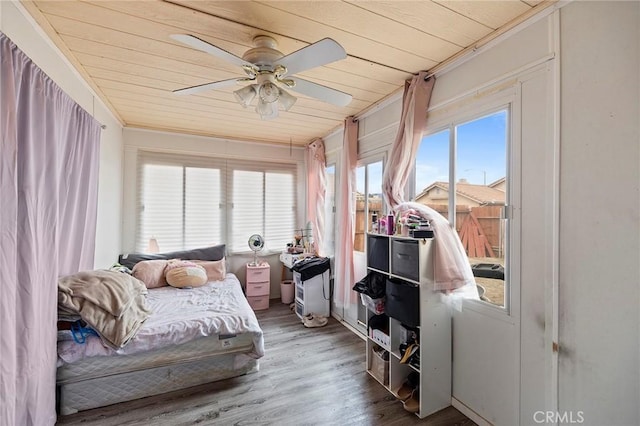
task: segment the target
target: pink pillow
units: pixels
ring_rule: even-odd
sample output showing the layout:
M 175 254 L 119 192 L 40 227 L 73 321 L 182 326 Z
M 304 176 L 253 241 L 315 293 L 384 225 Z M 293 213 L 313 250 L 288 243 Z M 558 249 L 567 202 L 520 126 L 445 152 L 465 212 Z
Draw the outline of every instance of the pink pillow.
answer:
M 148 289 L 156 288 L 166 286 L 168 285 L 165 276 L 165 268 L 167 264 L 167 260 L 160 259 L 158 260 L 150 260 L 138 262 L 133 268 L 132 273 L 133 276 L 143 282 Z
M 205 261 L 197 260 L 191 261 L 201 266 L 205 269 L 208 281 L 220 281 L 225 279 L 226 273 L 226 269 L 225 258 L 217 261 Z
M 184 261 L 176 259 L 169 260 L 165 268 L 165 275 L 167 283 L 172 286 L 177 288 L 190 287 L 198 287 L 207 283 L 207 277 L 205 269 L 201 266 L 189 261 Z

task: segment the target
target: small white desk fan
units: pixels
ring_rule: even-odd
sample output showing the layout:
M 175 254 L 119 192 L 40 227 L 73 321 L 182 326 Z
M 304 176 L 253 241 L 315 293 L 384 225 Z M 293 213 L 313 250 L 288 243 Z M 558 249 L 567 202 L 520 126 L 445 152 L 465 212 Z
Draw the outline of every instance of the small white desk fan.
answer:
M 264 246 L 264 240 L 262 236 L 258 234 L 254 234 L 249 237 L 248 244 L 250 248 L 254 253 L 254 259 L 250 266 L 258 266 L 257 252 L 261 250 Z

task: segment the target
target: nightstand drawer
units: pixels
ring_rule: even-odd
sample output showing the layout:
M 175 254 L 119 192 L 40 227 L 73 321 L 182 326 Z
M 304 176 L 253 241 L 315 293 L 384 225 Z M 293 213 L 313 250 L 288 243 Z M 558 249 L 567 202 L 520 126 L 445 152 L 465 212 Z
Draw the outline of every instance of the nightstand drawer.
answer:
M 261 296 L 270 294 L 270 284 L 269 280 L 264 282 L 247 282 L 246 291 L 246 296 Z
M 265 282 L 270 280 L 270 269 L 267 265 L 267 267 L 247 267 L 247 272 L 246 280 L 247 284 L 261 282 Z
M 269 297 L 267 296 L 250 296 L 252 297 L 247 297 L 247 299 L 250 305 L 253 310 L 264 310 L 269 308 Z

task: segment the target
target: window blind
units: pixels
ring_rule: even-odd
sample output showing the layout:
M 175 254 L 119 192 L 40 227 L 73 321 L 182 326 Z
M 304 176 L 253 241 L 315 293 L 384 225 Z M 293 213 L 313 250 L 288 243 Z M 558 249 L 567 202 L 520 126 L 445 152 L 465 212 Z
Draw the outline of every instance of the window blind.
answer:
M 264 237 L 267 250 L 278 251 L 282 250 L 288 242 L 292 241 L 295 228 L 295 215 L 297 206 L 296 193 L 296 164 L 268 163 L 254 163 L 234 161 L 229 161 L 227 165 L 228 182 L 231 187 L 229 191 L 231 207 L 232 223 L 233 232 L 228 241 L 234 252 L 249 251 L 247 242 L 250 235 L 257 233 Z
M 249 248 L 247 243 L 249 236 L 255 233 L 260 234 L 265 238 L 267 250 L 279 251 L 292 239 L 295 227 L 297 182 L 296 164 L 256 162 L 156 153 L 141 151 L 138 156 L 138 217 L 136 229 L 137 251 L 146 251 L 151 238 L 155 238 L 161 252 L 207 246 L 226 242 L 228 252 L 248 252 Z

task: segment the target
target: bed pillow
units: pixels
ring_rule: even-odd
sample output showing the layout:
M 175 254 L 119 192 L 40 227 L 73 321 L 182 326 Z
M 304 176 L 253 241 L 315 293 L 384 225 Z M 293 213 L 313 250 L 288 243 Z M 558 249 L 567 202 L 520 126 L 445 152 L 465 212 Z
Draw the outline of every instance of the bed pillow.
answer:
M 209 261 L 193 260 L 193 262 L 201 266 L 205 269 L 208 281 L 220 281 L 225 279 L 226 273 L 226 267 L 225 258 L 217 261 Z
M 192 262 L 173 259 L 174 260 L 169 260 L 165 268 L 165 275 L 167 283 L 171 286 L 179 288 L 190 287 L 198 287 L 207 283 L 207 276 L 205 268 Z
M 168 261 L 163 259 L 158 259 L 156 260 L 151 260 L 141 261 L 135 264 L 132 271 L 132 275 L 143 282 L 148 289 L 156 288 L 166 286 L 168 285 L 165 276 L 165 269 Z
M 181 251 L 154 254 L 140 253 L 121 254 L 118 259 L 118 263 L 131 269 L 133 269 L 134 265 L 141 261 L 148 260 L 155 260 L 162 259 L 166 260 L 173 259 L 180 259 L 199 260 L 216 261 L 224 258 L 226 248 L 225 244 L 222 244 L 214 246 Z

